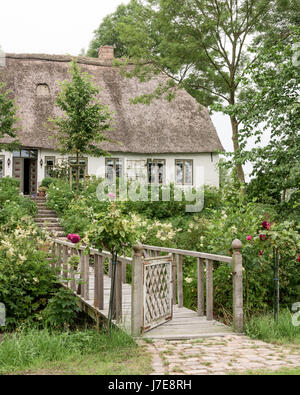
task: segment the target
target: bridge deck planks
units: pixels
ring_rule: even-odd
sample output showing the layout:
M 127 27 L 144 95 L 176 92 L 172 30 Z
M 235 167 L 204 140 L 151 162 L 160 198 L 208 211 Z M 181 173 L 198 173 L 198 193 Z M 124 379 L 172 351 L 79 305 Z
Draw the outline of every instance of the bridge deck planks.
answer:
M 224 336 L 233 335 L 234 333 L 231 328 L 217 321 L 207 321 L 205 317 L 199 317 L 196 312 L 183 307 L 179 308 L 176 304 L 173 307 L 173 319 L 143 334 L 144 338 L 175 340 L 184 339 L 193 339 L 205 337 Z M 111 284 L 111 280 L 108 276 L 104 275 L 104 309 L 102 310 L 97 309 L 93 306 L 94 300 L 94 277 L 93 268 L 90 267 L 89 272 L 89 299 L 85 300 L 80 296 L 78 296 L 84 304 L 98 314 L 108 320 L 108 310 Z M 118 323 L 117 325 L 130 334 L 131 318 L 131 284 L 122 284 L 122 322 Z

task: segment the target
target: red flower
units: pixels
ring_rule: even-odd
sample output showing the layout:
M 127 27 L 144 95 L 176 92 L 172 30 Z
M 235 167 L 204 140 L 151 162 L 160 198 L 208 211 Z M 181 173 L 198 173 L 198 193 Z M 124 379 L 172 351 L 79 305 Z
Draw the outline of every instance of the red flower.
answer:
M 252 239 L 252 236 L 250 235 L 248 235 L 246 239 L 249 241 L 253 240 Z
M 265 221 L 263 222 L 262 223 L 262 227 L 268 230 L 269 230 L 271 226 L 269 222 Z
M 261 249 L 259 252 L 260 257 L 261 256 L 263 255 L 263 251 Z
M 263 234 L 260 234 L 259 236 L 261 241 L 262 240 L 263 241 L 267 239 L 267 235 Z
M 297 259 L 298 262 L 300 262 L 300 254 Z
M 71 241 L 71 242 L 75 244 L 79 242 L 80 240 L 80 236 L 76 234 L 68 234 L 67 239 Z

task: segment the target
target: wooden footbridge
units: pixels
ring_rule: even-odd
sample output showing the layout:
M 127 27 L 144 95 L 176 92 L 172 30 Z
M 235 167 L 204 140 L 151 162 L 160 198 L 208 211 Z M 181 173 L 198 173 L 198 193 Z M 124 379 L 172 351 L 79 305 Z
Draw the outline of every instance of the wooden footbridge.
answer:
M 241 245 L 240 240 L 235 240 L 232 245 L 234 252 L 232 257 L 197 252 L 144 245 L 133 247 L 133 257 L 118 257 L 116 264 L 112 264 L 112 257 L 110 253 L 93 249 L 88 252 L 83 246 L 79 247 L 65 240 L 53 238 L 51 248 L 52 253 L 51 265 L 57 272 L 65 286 L 69 287 L 78 297 L 78 302 L 82 310 L 91 316 L 99 326 L 101 321 L 108 321 L 110 314 L 109 307 L 112 271 L 115 270 L 115 277 L 112 315 L 113 323 L 135 337 L 139 336 L 158 339 L 188 339 L 232 334 L 234 330 L 239 333 L 243 332 L 242 277 L 242 257 L 240 253 Z M 213 268 L 214 262 L 232 265 L 233 291 L 233 329 L 213 319 Z M 197 261 L 197 279 L 198 307 L 196 312 L 183 307 L 183 256 L 195 257 Z M 79 256 L 79 267 L 73 266 L 70 257 Z

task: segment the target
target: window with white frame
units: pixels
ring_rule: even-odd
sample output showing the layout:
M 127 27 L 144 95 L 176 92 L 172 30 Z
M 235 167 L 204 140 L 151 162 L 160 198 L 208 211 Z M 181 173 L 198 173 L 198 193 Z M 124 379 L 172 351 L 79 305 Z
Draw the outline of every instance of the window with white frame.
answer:
M 45 177 L 50 177 L 52 176 L 51 173 L 55 164 L 55 157 L 53 156 L 46 156 L 45 159 Z
M 116 178 L 120 178 L 123 174 L 123 160 L 119 158 L 106 158 L 105 163 L 105 176 L 107 180 L 111 182 L 115 181 Z
M 4 175 L 5 165 L 5 156 L 1 155 L 0 158 L 0 178 L 4 177 L 5 173 Z
M 193 185 L 193 160 L 186 160 L 188 159 L 181 160 L 177 159 L 179 160 L 175 160 L 175 164 L 176 172 L 175 176 L 176 178 L 175 180 L 176 184 L 181 185 Z
M 166 182 L 165 177 L 165 160 L 163 159 L 148 159 L 147 163 L 148 177 L 148 183 L 151 184 L 163 184 Z

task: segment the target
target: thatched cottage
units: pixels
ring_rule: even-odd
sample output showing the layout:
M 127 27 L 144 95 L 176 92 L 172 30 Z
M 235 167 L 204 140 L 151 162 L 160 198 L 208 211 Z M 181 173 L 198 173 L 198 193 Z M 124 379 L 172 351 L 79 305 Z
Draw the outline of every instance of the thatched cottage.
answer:
M 116 143 L 106 143 L 102 146 L 111 153 L 111 157 L 86 157 L 81 159 L 82 166 L 81 177 L 85 174 L 101 176 L 112 180 L 115 176 L 126 175 L 132 179 L 145 180 L 150 183 L 166 183 L 173 182 L 178 185 L 199 186 L 204 183 L 218 186 L 219 180 L 217 164 L 218 160 L 217 151 L 223 149 L 206 107 L 199 110 L 199 104 L 184 90 L 180 90 L 172 103 L 163 99 L 153 101 L 151 105 L 131 104 L 130 99 L 144 93 L 151 93 L 156 85 L 155 81 L 141 83 L 136 79 L 128 79 L 121 76 L 119 70 L 112 66 L 113 54 L 113 47 L 106 46 L 99 49 L 99 59 L 80 57 L 76 58 L 81 69 L 94 76 L 94 81 L 101 87 L 100 99 L 114 114 L 114 124 L 111 137 Z M 18 137 L 23 148 L 12 153 L 0 150 L 0 177 L 13 176 L 21 180 L 21 191 L 25 194 L 35 194 L 41 181 L 62 158 L 57 149 L 55 139 L 45 124 L 49 118 L 60 114 L 54 103 L 60 89 L 58 82 L 70 77 L 68 72 L 71 56 L 17 54 L 6 54 L 5 67 L 0 67 L 0 80 L 4 81 L 14 96 L 18 109 Z M 74 157 L 70 155 L 64 158 L 70 162 L 74 161 Z

